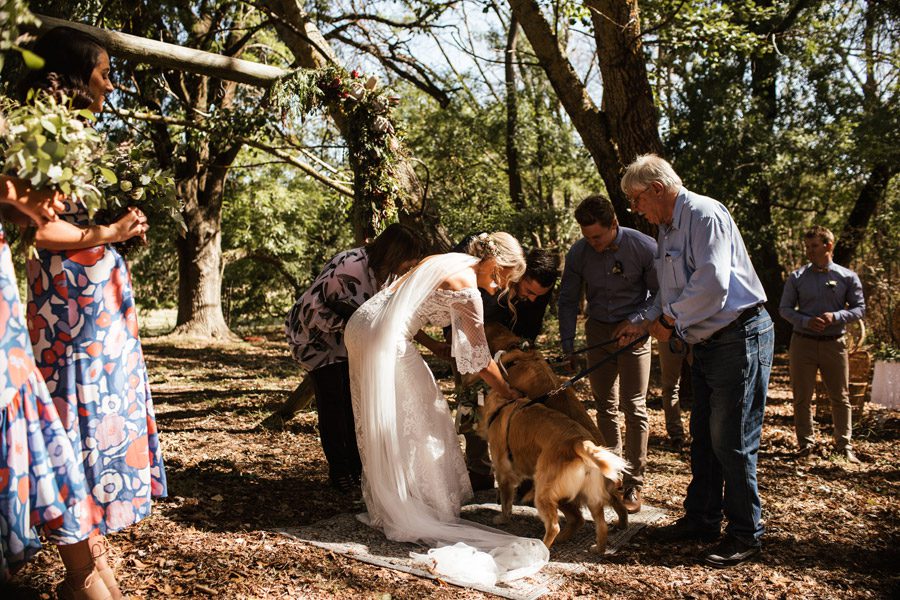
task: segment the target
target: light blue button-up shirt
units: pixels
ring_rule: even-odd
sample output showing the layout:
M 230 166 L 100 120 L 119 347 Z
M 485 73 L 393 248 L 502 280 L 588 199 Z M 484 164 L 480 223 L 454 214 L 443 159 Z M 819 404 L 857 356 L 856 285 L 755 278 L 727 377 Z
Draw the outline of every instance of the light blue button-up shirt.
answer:
M 795 331 L 813 336 L 835 336 L 844 334 L 846 324 L 862 319 L 865 313 L 865 304 L 861 282 L 856 273 L 832 262 L 823 272 L 819 272 L 811 263 L 793 272 L 786 281 L 779 309 L 780 314 L 793 325 Z M 808 328 L 809 320 L 826 312 L 833 312 L 834 322 L 819 333 Z
M 685 341 L 692 344 L 701 342 L 732 322 L 746 309 L 765 302 L 766 296 L 762 285 L 754 269 L 737 226 L 726 207 L 714 199 L 694 193 L 682 187 L 676 198 L 672 224 L 659 226 L 656 266 L 660 286 L 655 306 L 645 314 L 647 319 L 657 319 L 662 312 L 675 319 L 675 327 Z
M 583 287 L 586 292 L 588 317 L 606 323 L 617 323 L 627 319 L 638 323 L 654 303 L 658 285 L 654 261 L 657 245 L 651 237 L 633 229 L 619 226 L 615 240 L 602 252 L 598 252 L 583 238 L 575 243 L 566 255 L 558 302 L 561 343 L 564 352 L 571 352 L 574 348 L 574 341 L 580 296 Z

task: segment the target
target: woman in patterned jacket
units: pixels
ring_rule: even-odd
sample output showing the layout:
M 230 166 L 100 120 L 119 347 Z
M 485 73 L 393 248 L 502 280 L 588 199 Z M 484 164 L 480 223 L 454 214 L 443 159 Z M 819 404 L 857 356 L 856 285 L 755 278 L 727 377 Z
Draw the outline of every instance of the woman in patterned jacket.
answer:
M 388 282 L 401 275 L 418 262 L 424 252 L 423 242 L 413 230 L 401 224 L 391 224 L 368 245 L 341 252 L 331 259 L 310 287 L 297 300 L 286 319 L 285 330 L 294 357 L 312 378 L 319 424 L 320 440 L 329 468 L 329 478 L 332 486 L 345 493 L 359 489 L 361 466 L 356 440 L 350 392 L 347 353 L 343 338 L 344 327 L 353 311 L 376 293 Z M 423 334 L 419 340 L 436 353 L 442 352 L 442 344 Z

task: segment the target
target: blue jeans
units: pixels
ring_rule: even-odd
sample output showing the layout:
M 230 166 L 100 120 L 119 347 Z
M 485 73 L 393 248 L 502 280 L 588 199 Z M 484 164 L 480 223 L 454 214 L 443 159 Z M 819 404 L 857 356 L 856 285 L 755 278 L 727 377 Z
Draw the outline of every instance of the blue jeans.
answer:
M 764 528 L 761 524 L 761 505 L 757 484 L 757 460 L 769 379 L 773 358 L 774 336 L 773 322 L 764 309 L 760 314 L 739 325 L 728 326 L 711 339 L 693 346 L 694 358 L 692 373 L 694 399 L 690 418 L 692 479 L 684 503 L 687 519 L 704 528 L 719 530 L 724 515 L 728 518 L 725 533 L 748 545 L 759 545 Z

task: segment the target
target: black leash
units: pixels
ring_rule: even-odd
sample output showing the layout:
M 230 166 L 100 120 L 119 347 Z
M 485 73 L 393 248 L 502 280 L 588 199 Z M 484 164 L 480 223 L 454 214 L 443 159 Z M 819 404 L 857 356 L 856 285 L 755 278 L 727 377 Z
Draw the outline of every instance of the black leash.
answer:
M 592 372 L 631 348 L 644 341 L 649 337 L 649 334 L 644 334 L 628 344 L 605 357 L 596 363 L 584 369 L 568 380 L 555 390 L 532 399 L 525 403 L 515 407 L 509 417 L 506 435 L 507 451 L 510 462 L 514 462 L 509 442 L 509 433 L 511 420 L 516 411 L 522 410 L 536 404 L 544 404 L 553 396 L 560 393 L 588 375 Z M 494 421 L 506 407 L 514 403 L 518 402 L 518 398 L 505 404 L 492 414 L 488 421 L 488 430 L 491 427 Z
M 551 363 L 557 363 L 565 361 L 571 356 L 583 353 L 598 348 L 606 346 L 619 340 L 617 338 L 612 338 L 596 344 L 574 351 L 564 356 L 558 356 L 547 362 Z

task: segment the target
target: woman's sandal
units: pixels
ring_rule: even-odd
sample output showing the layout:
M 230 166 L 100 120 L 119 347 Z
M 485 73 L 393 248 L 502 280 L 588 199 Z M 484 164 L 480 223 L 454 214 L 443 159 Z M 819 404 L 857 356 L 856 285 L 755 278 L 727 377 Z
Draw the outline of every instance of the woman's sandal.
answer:
M 66 579 L 58 585 L 56 591 L 58 600 L 113 600 L 112 594 L 97 571 L 92 568 L 91 572 L 84 581 L 83 587 L 77 588 L 73 587 Z
M 102 569 L 100 565 L 95 566 L 97 572 L 111 595 L 112 600 L 124 600 L 125 598 L 122 593 L 118 584 L 115 574 L 107 559 Z M 94 554 L 95 561 L 105 555 L 109 556 L 110 548 L 108 540 L 104 537 L 98 546 L 102 546 L 102 549 Z

